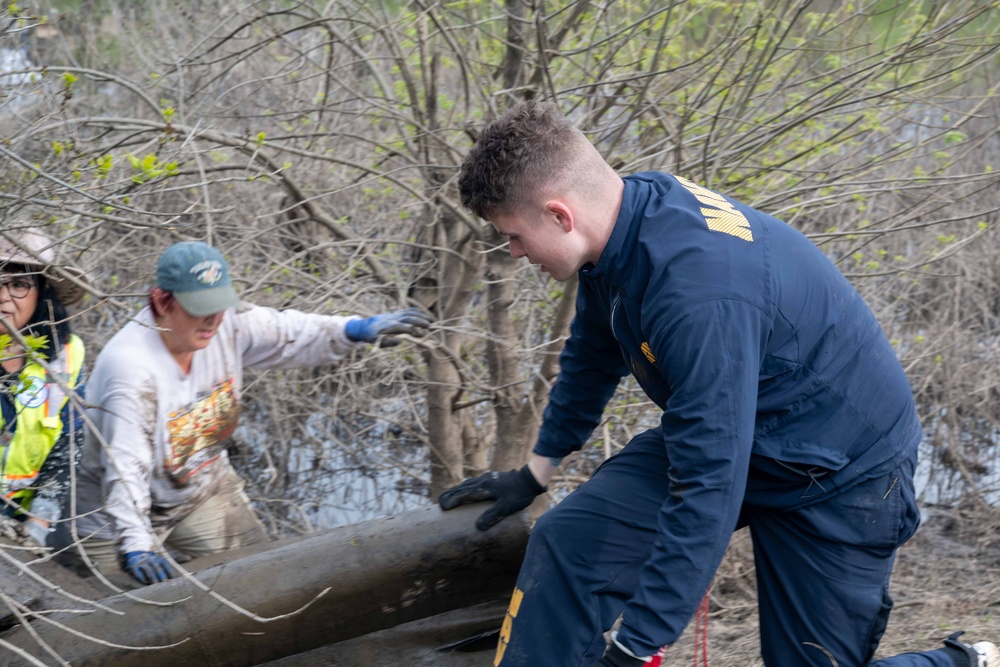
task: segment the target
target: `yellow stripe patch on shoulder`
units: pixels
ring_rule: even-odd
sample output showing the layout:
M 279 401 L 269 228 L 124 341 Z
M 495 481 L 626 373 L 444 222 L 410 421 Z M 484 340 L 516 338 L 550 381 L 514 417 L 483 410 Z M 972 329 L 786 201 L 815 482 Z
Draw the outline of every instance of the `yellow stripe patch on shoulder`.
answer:
M 719 194 L 679 176 L 674 177 L 690 192 L 695 196 L 702 205 L 701 210 L 709 229 L 728 234 L 752 242 L 753 238 L 749 222 L 743 214 L 739 211 L 727 200 Z

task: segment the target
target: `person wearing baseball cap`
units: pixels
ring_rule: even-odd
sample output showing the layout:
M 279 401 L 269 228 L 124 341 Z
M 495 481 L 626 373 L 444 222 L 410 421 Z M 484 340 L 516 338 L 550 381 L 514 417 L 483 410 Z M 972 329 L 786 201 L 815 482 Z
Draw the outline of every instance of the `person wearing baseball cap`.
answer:
M 231 282 L 226 261 L 218 250 L 202 242 L 180 242 L 169 247 L 160 257 L 157 266 L 157 285 L 161 290 L 172 293 L 184 310 L 191 315 L 206 316 L 240 306 L 240 300 Z
M 0 490 L 3 496 L 0 522 L 14 539 L 46 546 L 52 524 L 60 518 L 63 499 L 67 494 L 70 468 L 82 438 L 82 400 L 86 373 L 84 342 L 72 332 L 66 308 L 85 297 L 86 273 L 75 267 L 57 260 L 55 243 L 38 229 L 6 229 L 0 231 L 0 419 Z
M 104 574 L 122 569 L 143 585 L 176 577 L 176 564 L 163 547 L 192 558 L 265 541 L 267 533 L 253 511 L 225 448 L 238 423 L 245 367 L 280 368 L 312 366 L 336 362 L 361 343 L 383 341 L 397 334 L 424 335 L 431 321 L 421 309 L 410 308 L 364 318 L 282 311 L 240 302 L 224 256 L 211 245 L 198 241 L 176 243 L 165 250 L 157 262 L 155 287 L 150 292 L 148 305 L 117 333 L 98 356 L 90 382 L 91 417 L 96 428 L 87 431 L 77 483 L 77 515 L 73 537 L 89 558 Z

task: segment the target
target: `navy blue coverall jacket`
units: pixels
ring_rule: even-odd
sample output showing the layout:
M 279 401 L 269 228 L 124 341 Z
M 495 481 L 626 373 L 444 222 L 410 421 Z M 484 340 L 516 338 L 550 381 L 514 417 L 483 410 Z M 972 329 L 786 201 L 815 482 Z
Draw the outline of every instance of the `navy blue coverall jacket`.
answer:
M 861 297 L 829 259 L 807 238 L 781 221 L 680 178 L 660 173 L 641 173 L 626 178 L 620 214 L 598 264 L 581 269 L 577 309 L 534 453 L 558 458 L 580 448 L 594 429 L 620 378 L 631 372 L 651 399 L 662 409 L 663 446 L 669 449 L 671 492 L 661 511 L 658 541 L 640 576 L 638 589 L 626 607 L 619 639 L 628 647 L 655 652 L 650 636 L 674 642 L 696 610 L 722 558 L 744 505 L 792 510 L 885 472 L 915 452 L 921 434 L 909 383 L 882 329 Z M 802 475 L 816 476 L 816 485 L 803 492 Z

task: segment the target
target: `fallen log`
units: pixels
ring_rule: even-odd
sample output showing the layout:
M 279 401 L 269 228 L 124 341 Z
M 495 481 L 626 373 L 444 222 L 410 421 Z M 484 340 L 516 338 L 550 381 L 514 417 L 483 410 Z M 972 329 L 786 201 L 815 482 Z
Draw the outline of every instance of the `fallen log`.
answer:
M 107 596 L 107 590 L 93 579 L 82 579 L 66 568 L 42 557 L 36 548 L 6 539 L 0 539 L 0 629 L 5 630 L 18 623 L 18 613 L 22 610 L 62 609 L 80 606 L 89 609 L 93 606 L 78 601 L 82 600 L 94 600 Z M 6 664 L 0 658 L 0 665 Z
M 102 604 L 125 614 L 99 610 L 83 615 L 62 612 L 44 615 L 30 625 L 38 639 L 20 625 L 0 635 L 0 665 L 37 665 L 17 653 L 23 651 L 50 665 L 52 658 L 39 644 L 39 638 L 73 667 L 190 666 L 248 667 L 448 611 L 491 600 L 512 590 L 527 541 L 527 518 L 514 515 L 486 533 L 475 530 L 474 522 L 483 507 L 480 503 L 443 513 L 436 506 L 331 530 L 289 542 L 198 571 L 191 575 L 218 595 L 263 618 L 284 617 L 266 622 L 243 615 L 186 579 L 177 579 L 131 592 L 132 596 L 169 605 L 161 606 L 119 595 L 102 600 Z M 141 650 L 121 647 L 166 647 Z

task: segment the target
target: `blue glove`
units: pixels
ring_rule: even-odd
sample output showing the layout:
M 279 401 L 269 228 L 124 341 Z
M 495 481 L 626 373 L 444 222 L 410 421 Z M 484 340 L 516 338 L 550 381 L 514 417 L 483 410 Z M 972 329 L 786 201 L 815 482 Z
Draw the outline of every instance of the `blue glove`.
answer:
M 141 583 L 145 585 L 166 581 L 176 576 L 172 567 L 166 559 L 152 551 L 132 551 L 124 554 L 122 558 L 123 562 L 122 568 Z
M 345 327 L 346 336 L 352 341 L 363 342 L 373 342 L 381 336 L 396 334 L 408 334 L 412 336 L 423 336 L 431 322 L 430 316 L 418 308 L 408 308 L 403 310 L 380 314 L 367 318 L 350 320 Z M 389 339 L 382 343 L 392 345 L 400 341 Z

